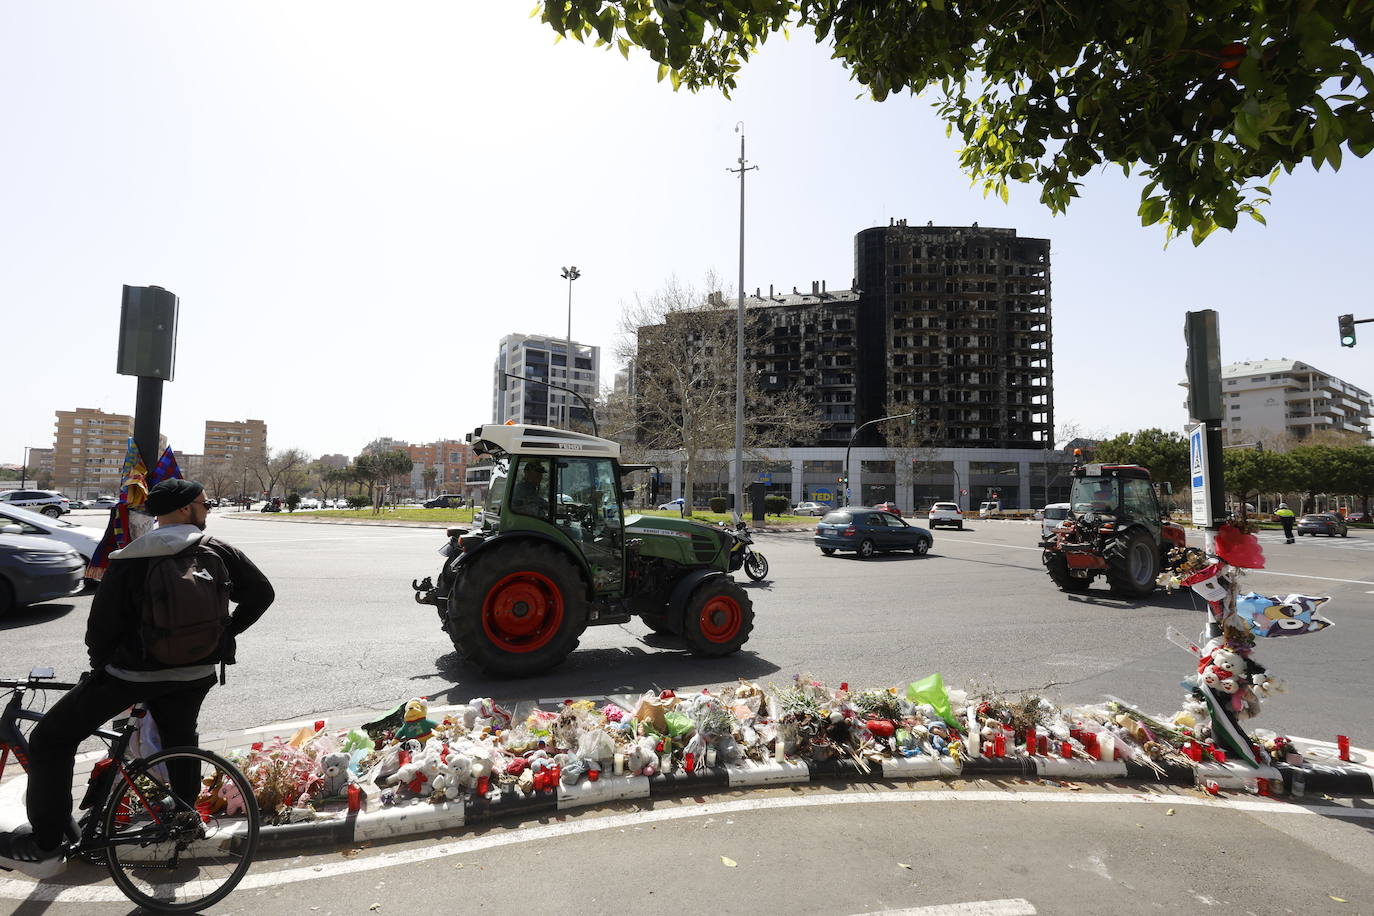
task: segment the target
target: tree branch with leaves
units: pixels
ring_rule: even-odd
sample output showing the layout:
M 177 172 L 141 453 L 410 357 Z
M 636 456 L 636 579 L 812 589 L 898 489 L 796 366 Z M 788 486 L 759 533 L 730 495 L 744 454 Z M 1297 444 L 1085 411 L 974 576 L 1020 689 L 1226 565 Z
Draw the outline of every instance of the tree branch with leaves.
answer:
M 1218 227 L 1232 230 L 1242 214 L 1261 222 L 1276 178 L 1304 163 L 1340 169 L 1344 151 L 1363 158 L 1374 146 L 1374 107 L 1371 103 L 1374 20 L 1368 0 L 1195 0 L 1185 3 L 1104 3 L 1099 0 L 983 0 L 542 0 L 535 12 L 559 35 L 616 49 L 628 59 L 636 47 L 658 64 L 658 77 L 693 91 L 714 87 L 728 96 L 744 63 L 774 34 L 808 30 L 877 102 L 901 92 L 930 93 L 948 131 L 961 134 L 960 165 L 976 185 L 1006 200 L 1011 182 L 1038 185 L 1041 202 L 1055 213 L 1065 212 L 1089 171 L 1110 165 L 1146 178 L 1138 213 L 1143 225 L 1164 224 L 1167 237 L 1187 233 L 1196 246 Z

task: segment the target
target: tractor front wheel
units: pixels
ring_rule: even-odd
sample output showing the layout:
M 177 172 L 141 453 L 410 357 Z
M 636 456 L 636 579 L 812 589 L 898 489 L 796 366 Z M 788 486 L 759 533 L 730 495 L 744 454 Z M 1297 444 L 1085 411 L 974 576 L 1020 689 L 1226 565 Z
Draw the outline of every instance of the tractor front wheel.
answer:
M 1066 555 L 1058 551 L 1045 551 L 1042 555 L 1042 561 L 1051 579 L 1057 587 L 1066 592 L 1083 592 L 1088 590 L 1090 583 L 1089 578 L 1073 576 L 1069 568 Z
M 742 587 L 729 578 L 717 577 L 707 580 L 694 590 L 683 612 L 683 636 L 694 655 L 709 657 L 723 656 L 737 651 L 746 642 L 753 627 L 754 613 L 751 600 Z
M 1106 577 L 1112 593 L 1133 597 L 1146 597 L 1154 591 L 1159 571 L 1159 560 L 1158 547 L 1144 531 L 1135 529 L 1112 541 L 1104 550 L 1104 558 L 1108 563 Z
M 587 611 L 582 578 L 569 558 L 542 545 L 519 543 L 504 547 L 493 547 L 474 558 L 471 565 L 460 572 L 449 595 L 447 628 L 456 649 L 465 659 L 493 675 L 527 676 L 544 672 L 562 662 L 575 648 L 586 625 Z

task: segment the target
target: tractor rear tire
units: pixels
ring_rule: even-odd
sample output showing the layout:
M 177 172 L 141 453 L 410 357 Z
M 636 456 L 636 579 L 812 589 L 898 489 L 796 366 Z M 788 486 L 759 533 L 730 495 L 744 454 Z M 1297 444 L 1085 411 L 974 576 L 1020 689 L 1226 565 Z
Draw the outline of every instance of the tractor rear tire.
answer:
M 587 621 L 586 588 L 578 569 L 569 558 L 545 545 L 526 542 L 489 548 L 458 574 L 450 593 L 447 613 L 448 631 L 456 649 L 467 660 L 493 675 L 528 676 L 545 672 L 562 662 L 576 648 Z
M 753 626 L 754 613 L 750 597 L 739 584 L 726 577 L 715 577 L 707 580 L 694 590 L 687 602 L 683 615 L 683 636 L 693 654 L 705 657 L 718 657 L 736 652 L 747 641 Z
M 1042 555 L 1042 561 L 1051 579 L 1057 587 L 1066 592 L 1080 593 L 1088 590 L 1091 579 L 1072 576 L 1069 568 L 1066 555 L 1061 552 L 1053 551 L 1045 551 Z
M 1104 557 L 1108 564 L 1106 575 L 1111 591 L 1115 594 L 1133 597 L 1146 597 L 1154 591 L 1159 571 L 1159 549 L 1144 532 L 1138 528 L 1127 532 L 1125 536 L 1116 538 L 1104 548 Z

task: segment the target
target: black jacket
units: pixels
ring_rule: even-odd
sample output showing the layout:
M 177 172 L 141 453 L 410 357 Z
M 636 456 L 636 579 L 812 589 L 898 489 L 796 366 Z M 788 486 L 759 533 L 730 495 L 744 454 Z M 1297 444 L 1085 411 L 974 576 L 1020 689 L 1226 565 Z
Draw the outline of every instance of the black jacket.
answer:
M 171 529 L 157 529 L 135 540 L 129 547 L 111 554 L 111 560 L 93 600 L 86 630 L 86 643 L 93 670 L 101 670 L 108 664 L 131 671 L 155 671 L 167 666 L 146 657 L 140 636 L 141 598 L 149 566 L 154 559 L 177 552 L 178 544 L 157 545 L 154 535 L 192 526 L 175 526 Z M 235 548 L 212 537 L 204 542 L 223 559 L 231 580 L 230 600 L 235 603 L 228 629 L 232 638 L 256 622 L 274 601 L 275 593 L 269 581 L 248 557 Z M 225 651 L 219 652 L 196 664 L 233 663 L 233 643 L 231 638 Z

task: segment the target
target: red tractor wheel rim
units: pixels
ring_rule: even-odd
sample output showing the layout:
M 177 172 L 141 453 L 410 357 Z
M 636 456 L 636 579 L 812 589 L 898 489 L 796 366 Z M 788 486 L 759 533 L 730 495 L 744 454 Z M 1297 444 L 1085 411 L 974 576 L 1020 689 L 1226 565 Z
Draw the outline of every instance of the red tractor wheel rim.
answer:
M 525 653 L 535 651 L 548 644 L 562 627 L 564 607 L 561 591 L 546 575 L 531 571 L 511 573 L 498 581 L 488 592 L 482 606 L 482 624 L 487 637 L 501 650 L 514 653 Z
M 707 640 L 718 643 L 728 642 L 736 636 L 741 626 L 743 615 L 739 603 L 729 596 L 716 596 L 708 601 L 703 607 L 699 616 L 700 631 Z

